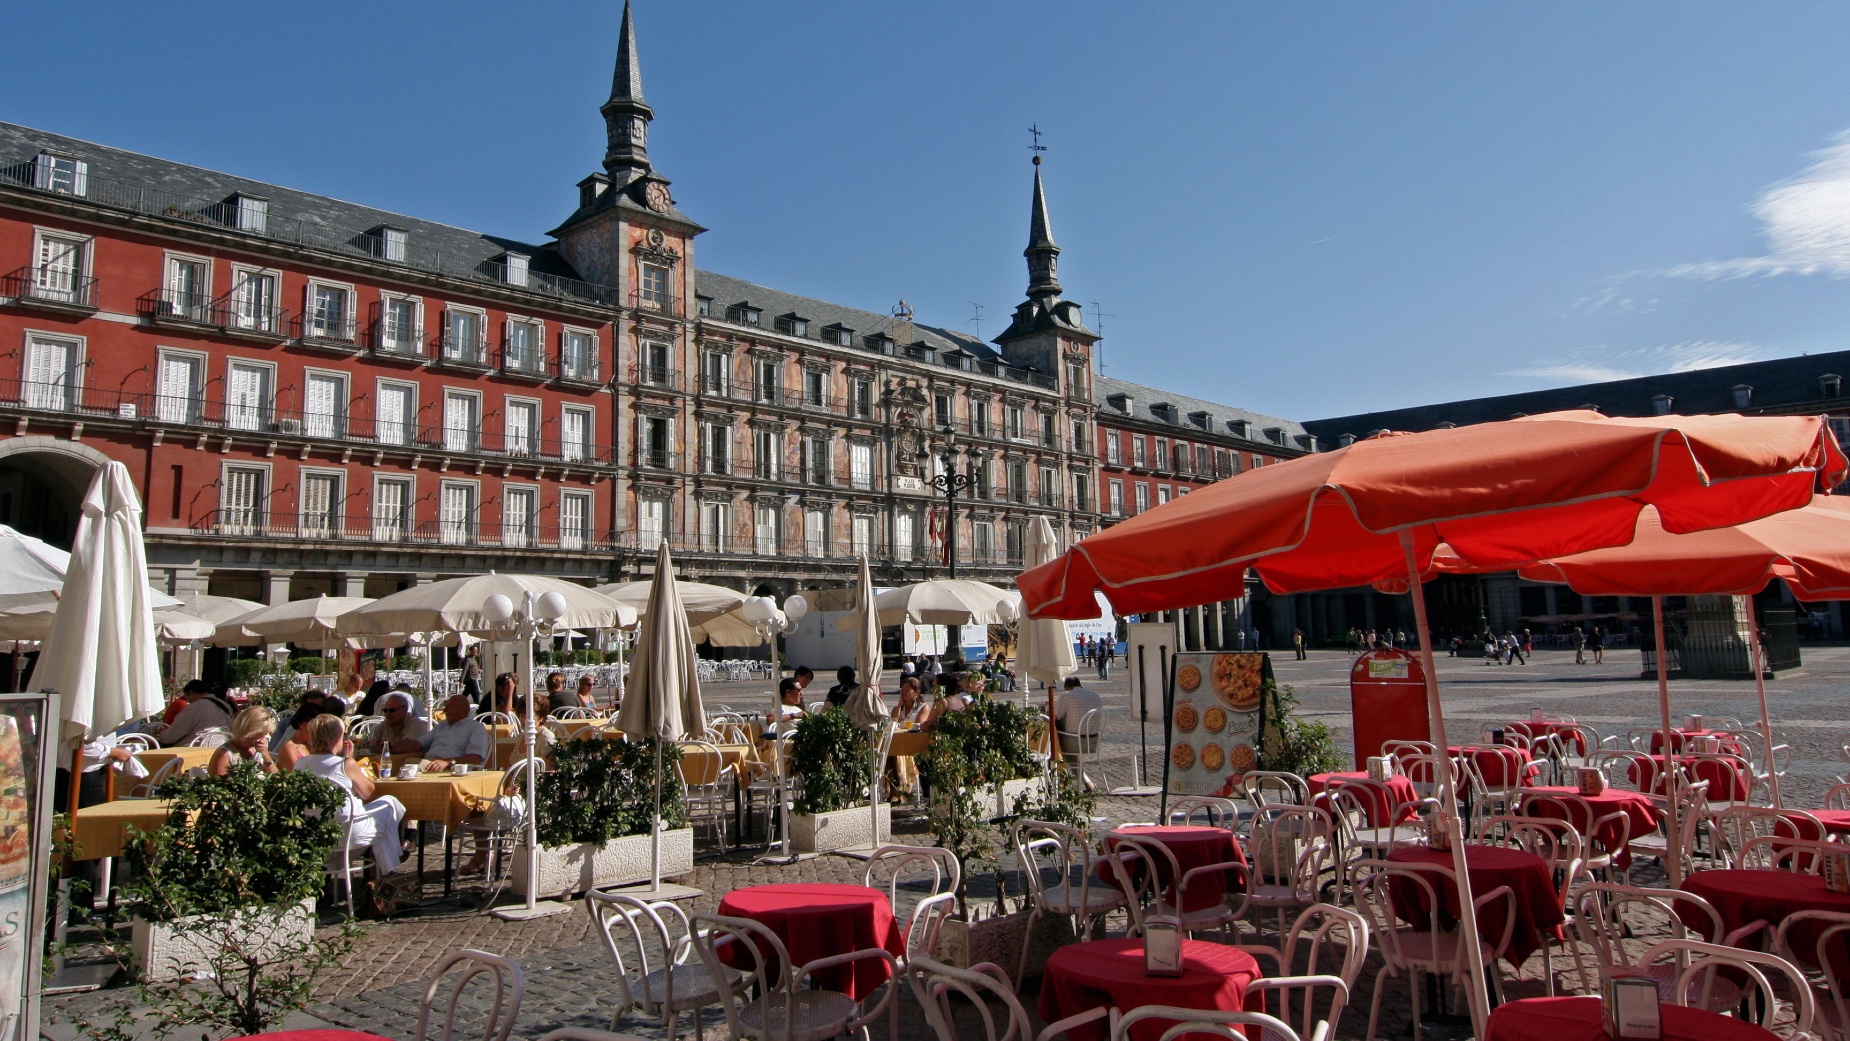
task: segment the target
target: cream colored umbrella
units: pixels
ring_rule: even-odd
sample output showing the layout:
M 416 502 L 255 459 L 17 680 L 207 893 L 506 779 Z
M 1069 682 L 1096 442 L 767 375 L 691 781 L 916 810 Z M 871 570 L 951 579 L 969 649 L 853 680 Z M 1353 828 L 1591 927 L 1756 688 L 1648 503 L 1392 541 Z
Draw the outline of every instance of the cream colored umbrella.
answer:
M 348 610 L 339 620 L 339 634 L 352 637 L 414 633 L 449 632 L 483 633 L 497 631 L 501 626 L 485 612 L 489 597 L 499 594 L 518 606 L 530 593 L 535 599 L 549 592 L 558 592 L 567 606 L 557 625 L 575 629 L 613 628 L 635 624 L 635 613 L 578 584 L 551 577 L 490 573 L 414 586 Z
M 743 607 L 713 617 L 704 622 L 691 625 L 690 632 L 695 643 L 707 642 L 716 647 L 757 647 L 772 641 L 776 632 L 786 631 L 788 624 L 785 613 L 775 608 L 768 624 L 756 624 L 744 617 Z
M 216 625 L 261 609 L 266 605 L 261 603 L 241 598 L 194 592 L 182 592 L 174 594 L 179 609 L 190 615 L 210 621 Z
M 863 729 L 873 729 L 879 721 L 887 717 L 887 711 L 880 690 L 883 669 L 882 628 L 875 602 L 876 598 L 867 557 L 863 554 L 858 561 L 856 594 L 851 616 L 855 634 L 856 673 L 861 685 L 855 695 L 848 700 L 847 709 L 855 724 Z
M 1050 752 L 1052 759 L 1062 758 L 1057 735 L 1054 731 L 1056 690 L 1067 676 L 1077 671 L 1078 663 L 1067 621 L 1053 618 L 1022 619 L 1016 632 L 1018 669 L 1028 677 L 1041 680 L 1046 685 Z M 1037 516 L 1030 522 L 1027 534 L 1026 568 L 1031 569 L 1054 559 L 1060 552 L 1052 525 L 1045 516 Z
M 676 592 L 691 625 L 699 626 L 717 617 L 735 612 L 747 599 L 747 593 L 711 584 L 676 580 Z M 599 586 L 593 591 L 640 614 L 647 607 L 654 585 L 652 579 Z M 748 646 L 752 643 L 721 644 L 715 643 L 721 646 Z
M 660 858 L 661 833 L 662 743 L 704 733 L 706 726 L 695 648 L 685 608 L 680 599 L 667 541 L 660 543 L 653 584 L 633 657 L 629 682 L 617 717 L 618 728 L 631 737 L 656 739 L 656 754 L 651 859 L 651 889 L 661 889 Z
M 292 642 L 302 644 L 330 645 L 342 635 L 338 627 L 340 616 L 374 601 L 363 597 L 334 597 L 320 595 L 312 598 L 270 605 L 220 623 L 212 637 L 214 643 L 223 646 Z
M 940 579 L 887 589 L 877 595 L 876 606 L 881 625 L 897 625 L 909 622 L 926 625 L 1004 624 L 1013 620 L 1016 595 L 1013 591 L 971 580 Z

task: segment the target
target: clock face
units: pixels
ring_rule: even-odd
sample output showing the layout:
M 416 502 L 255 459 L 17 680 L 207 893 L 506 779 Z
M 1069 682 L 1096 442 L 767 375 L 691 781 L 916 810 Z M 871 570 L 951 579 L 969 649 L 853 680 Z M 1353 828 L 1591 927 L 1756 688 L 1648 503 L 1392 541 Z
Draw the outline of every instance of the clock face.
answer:
M 646 204 L 652 209 L 658 212 L 665 212 L 671 207 L 672 200 L 669 190 L 666 185 L 659 182 L 650 182 L 645 189 Z

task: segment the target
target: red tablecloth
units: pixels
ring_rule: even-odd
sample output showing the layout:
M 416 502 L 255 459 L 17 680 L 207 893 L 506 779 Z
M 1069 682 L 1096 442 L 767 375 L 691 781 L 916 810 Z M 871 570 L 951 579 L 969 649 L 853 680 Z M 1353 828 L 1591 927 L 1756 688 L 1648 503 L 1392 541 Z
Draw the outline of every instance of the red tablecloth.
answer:
M 1554 887 L 1551 868 L 1540 857 L 1522 850 L 1472 845 L 1466 847 L 1466 860 L 1474 898 L 1506 885 L 1514 891 L 1516 915 L 1506 959 L 1513 966 L 1520 966 L 1532 953 L 1543 946 L 1546 934 L 1565 921 L 1558 892 Z M 1417 927 L 1425 927 L 1430 909 L 1420 906 L 1423 893 L 1408 884 L 1393 889 L 1397 915 Z M 1453 867 L 1452 853 L 1421 847 L 1406 847 L 1391 851 L 1386 859 L 1395 863 Z M 1504 925 L 1504 902 L 1490 904 L 1478 923 L 1481 939 L 1492 944 L 1501 936 Z M 1442 918 L 1447 922 L 1458 921 L 1460 904 L 1456 887 L 1435 877 L 1434 885 L 1445 905 Z
M 1175 857 L 1177 865 L 1184 874 L 1193 869 L 1219 863 L 1247 863 L 1245 855 L 1232 833 L 1222 828 L 1203 826 L 1166 826 L 1133 825 L 1115 829 L 1106 836 L 1106 851 L 1116 851 L 1117 839 L 1126 837 L 1142 841 L 1158 842 L 1167 847 Z M 1192 879 L 1182 911 L 1196 911 L 1220 902 L 1230 883 L 1237 887 L 1242 880 L 1228 878 L 1225 872 L 1211 872 Z M 1168 877 L 1167 867 L 1159 860 L 1158 869 L 1166 900 L 1172 907 L 1175 903 L 1175 879 Z M 1110 861 L 1101 861 L 1101 867 L 1109 871 Z
M 815 959 L 880 947 L 898 956 L 904 953 L 904 937 L 885 893 L 870 887 L 839 884 L 768 884 L 732 891 L 718 905 L 719 915 L 752 919 L 769 928 L 785 946 L 795 969 Z M 850 966 L 826 970 L 815 976 L 818 985 L 859 999 L 882 985 L 890 974 L 885 963 L 871 958 Z M 725 959 L 737 967 L 749 967 L 749 954 L 737 950 Z
M 1585 754 L 1585 734 L 1574 728 L 1576 724 L 1560 722 L 1547 722 L 1519 721 L 1507 724 L 1505 729 L 1532 739 L 1547 735 L 1553 735 L 1561 737 L 1565 745 L 1576 754 Z
M 1510 767 L 1502 752 L 1491 752 L 1488 746 L 1472 746 L 1470 750 L 1475 764 L 1487 784 L 1497 786 L 1508 786 L 1513 780 L 1506 775 Z M 1511 751 L 1522 764 L 1521 784 L 1525 786 L 1532 784 L 1535 777 L 1539 772 L 1539 765 L 1533 762 L 1531 754 L 1527 751 L 1513 746 L 1497 746 Z M 1467 750 L 1467 746 L 1448 746 L 1447 755 L 1453 758 L 1461 758 Z
M 1745 771 L 1722 760 L 1709 759 L 1693 762 L 1685 761 L 1684 770 L 1692 773 L 1695 780 L 1706 780 L 1710 782 L 1705 798 L 1713 802 L 1740 802 L 1748 799 L 1749 779 Z M 1650 779 L 1640 777 L 1637 764 L 1628 767 L 1628 773 L 1633 784 L 1639 788 L 1659 793 L 1664 793 L 1665 756 L 1653 754 L 1650 758 L 1655 765 Z
M 1180 977 L 1153 977 L 1145 974 L 1142 939 L 1115 939 L 1072 944 L 1055 950 L 1046 962 L 1037 1009 L 1044 1023 L 1051 1022 L 1095 1008 L 1114 1007 L 1124 1011 L 1151 1004 L 1193 1009 L 1231 1011 L 1244 1009 L 1244 992 L 1247 984 L 1263 975 L 1253 956 L 1224 944 L 1184 939 L 1182 945 L 1184 972 Z M 1133 1041 L 1156 1041 L 1172 1022 L 1152 1020 L 1138 1024 L 1132 1031 Z M 1101 1020 L 1071 1031 L 1071 1041 L 1102 1041 L 1106 1033 Z
M 1694 738 L 1713 736 L 1720 738 L 1718 750 L 1739 755 L 1743 750 L 1739 739 L 1708 728 L 1698 730 L 1679 729 L 1672 731 L 1672 750 L 1680 753 L 1693 751 L 1692 744 Z M 1663 753 L 1663 730 L 1652 732 L 1649 751 L 1653 754 Z
M 1850 913 L 1850 894 L 1834 893 L 1827 890 L 1822 876 L 1768 869 L 1718 869 L 1694 872 L 1685 877 L 1682 888 L 1709 901 L 1721 916 L 1725 933 L 1757 920 L 1767 921 L 1770 935 L 1788 915 L 1803 910 L 1819 910 Z M 1815 950 L 1822 931 L 1820 927 L 1815 929 L 1797 929 L 1791 939 L 1796 952 L 1807 956 Z M 1691 920 L 1693 915 L 1683 912 L 1686 924 L 1700 932 L 1705 926 Z
M 1389 819 L 1395 807 L 1415 802 L 1419 797 L 1411 779 L 1401 774 L 1395 774 L 1386 782 L 1388 797 L 1384 798 L 1378 789 L 1367 788 L 1368 795 L 1367 806 L 1369 826 L 1378 828 L 1409 819 L 1415 815 L 1411 807 L 1404 809 L 1396 819 Z M 1313 805 L 1328 809 L 1328 802 L 1323 793 L 1334 782 L 1370 779 L 1365 771 L 1314 774 L 1306 778 L 1308 789 L 1313 796 Z M 1388 805 L 1390 799 L 1394 805 Z
M 1850 810 L 1811 810 L 1810 813 L 1822 823 L 1828 832 L 1840 834 L 1850 834 Z
M 1603 1004 L 1598 997 L 1540 997 L 1508 1002 L 1492 1010 L 1486 1026 L 1486 1041 L 1610 1041 L 1603 1024 Z M 1716 1013 L 1666 1004 L 1660 1005 L 1661 1041 L 1773 1041 L 1777 1035 L 1757 1025 Z
M 1569 820 L 1584 836 L 1592 821 L 1578 818 L 1576 800 L 1585 800 L 1594 821 L 1619 811 L 1625 814 L 1628 826 L 1624 837 L 1630 839 L 1654 832 L 1665 815 L 1649 797 L 1639 792 L 1610 788 L 1598 795 L 1581 796 L 1577 787 L 1553 786 L 1537 786 L 1530 790 L 1534 795 L 1560 797 L 1568 806 L 1570 814 Z M 1628 868 L 1631 859 L 1629 851 L 1618 845 L 1622 836 L 1616 822 L 1608 822 L 1594 838 L 1604 848 L 1613 852 L 1619 867 Z M 1544 804 L 1538 809 L 1541 815 L 1559 817 L 1554 807 Z

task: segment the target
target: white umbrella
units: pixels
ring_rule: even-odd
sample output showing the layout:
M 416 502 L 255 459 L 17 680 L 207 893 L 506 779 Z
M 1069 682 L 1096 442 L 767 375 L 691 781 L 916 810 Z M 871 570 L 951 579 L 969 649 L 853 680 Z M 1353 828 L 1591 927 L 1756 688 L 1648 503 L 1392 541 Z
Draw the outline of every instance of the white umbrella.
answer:
M 883 663 L 881 623 L 875 605 L 876 598 L 867 557 L 863 554 L 859 560 L 856 592 L 851 617 L 855 634 L 856 672 L 862 686 L 846 705 L 855 724 L 864 729 L 871 729 L 888 714 L 880 693 Z
M 55 615 L 55 607 L 0 611 L 0 640 L 13 641 L 42 641 L 49 635 Z M 186 643 L 210 638 L 216 629 L 212 622 L 175 609 L 155 610 L 152 615 L 158 640 L 170 643 Z
M 263 608 L 265 604 L 240 598 L 193 592 L 181 592 L 175 594 L 179 609 L 190 615 L 210 621 L 216 625 Z
M 518 607 L 530 592 L 536 599 L 548 592 L 557 592 L 565 599 L 566 611 L 556 624 L 575 629 L 608 628 L 634 624 L 635 613 L 612 602 L 583 586 L 550 577 L 491 573 L 413 586 L 348 611 L 339 620 L 338 631 L 345 636 L 384 635 L 410 633 L 447 632 L 479 633 L 496 631 L 502 626 L 486 614 L 485 606 L 490 596 L 502 595 Z
M 109 462 L 96 476 L 82 501 L 82 513 L 51 630 L 40 653 L 35 682 L 60 692 L 65 738 L 111 731 L 124 723 L 160 711 L 164 702 L 141 522 L 142 510 L 128 471 L 120 462 Z
M 70 554 L 7 526 L 0 525 L 0 607 L 10 608 L 55 603 L 59 592 L 63 587 Z
M 328 645 L 343 635 L 338 628 L 339 619 L 345 614 L 373 601 L 363 597 L 333 597 L 321 595 L 311 599 L 298 600 L 262 607 L 219 624 L 213 636 L 213 642 L 223 646 L 289 642 Z
M 690 626 L 690 635 L 695 643 L 707 642 L 716 647 L 757 647 L 773 641 L 775 633 L 787 629 L 786 614 L 781 610 L 774 608 L 768 625 L 761 627 L 745 618 L 741 609 L 735 609 Z
M 714 618 L 736 611 L 748 598 L 746 593 L 717 585 L 677 580 L 675 584 L 678 597 L 691 625 L 698 626 Z M 647 607 L 654 585 L 651 579 L 600 586 L 593 591 L 640 614 Z
M 630 737 L 656 739 L 654 822 L 652 830 L 651 889 L 660 890 L 661 800 L 662 783 L 661 743 L 705 732 L 706 725 L 694 645 L 684 606 L 679 597 L 668 545 L 665 541 L 659 546 L 654 584 L 633 658 L 627 693 L 622 702 L 617 722 L 619 728 Z
M 1058 618 L 1022 619 L 1016 632 L 1018 668 L 1028 676 L 1043 681 L 1051 690 L 1079 668 L 1067 622 Z M 1060 552 L 1052 526 L 1045 516 L 1036 516 L 1028 526 L 1025 571 L 1054 559 Z
M 881 625 L 896 625 L 908 622 L 927 625 L 1001 624 L 1013 620 L 1016 594 L 1008 590 L 971 580 L 944 579 L 927 581 L 881 591 L 875 601 Z

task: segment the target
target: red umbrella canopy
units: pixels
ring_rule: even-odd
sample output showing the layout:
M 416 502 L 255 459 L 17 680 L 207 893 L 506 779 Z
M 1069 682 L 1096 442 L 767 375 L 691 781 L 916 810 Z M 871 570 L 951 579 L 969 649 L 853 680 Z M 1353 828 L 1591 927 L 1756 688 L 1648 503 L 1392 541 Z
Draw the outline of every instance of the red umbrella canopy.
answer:
M 1097 614 L 1092 591 L 1101 589 L 1121 614 L 1166 609 L 1240 596 L 1245 568 L 1254 567 L 1270 589 L 1280 593 L 1407 581 L 1403 531 L 1411 538 L 1416 565 L 1424 571 L 1440 542 L 1472 569 L 1499 569 L 1628 542 L 1644 505 L 1655 505 L 1664 530 L 1678 534 L 1744 522 L 1807 504 L 1819 486 L 1829 489 L 1845 478 L 1846 459 L 1819 417 L 1665 416 L 1646 419 L 1606 418 L 1588 410 L 1418 433 L 1379 435 L 1341 449 L 1249 471 L 1144 513 L 1078 543 L 1061 556 L 1017 579 L 1032 616 L 1076 618 Z
M 1759 592 L 1772 577 L 1785 578 L 1802 599 L 1833 599 L 1850 597 L 1850 503 L 1818 495 L 1806 506 L 1736 525 L 1685 534 L 1666 533 L 1654 510 L 1640 511 L 1634 539 L 1629 544 L 1542 561 L 1519 569 L 1521 576 L 1536 581 L 1566 583 L 1579 594 L 1644 596 L 1709 594 L 1744 595 Z M 1454 570 L 1443 552 L 1434 559 L 1435 570 Z

